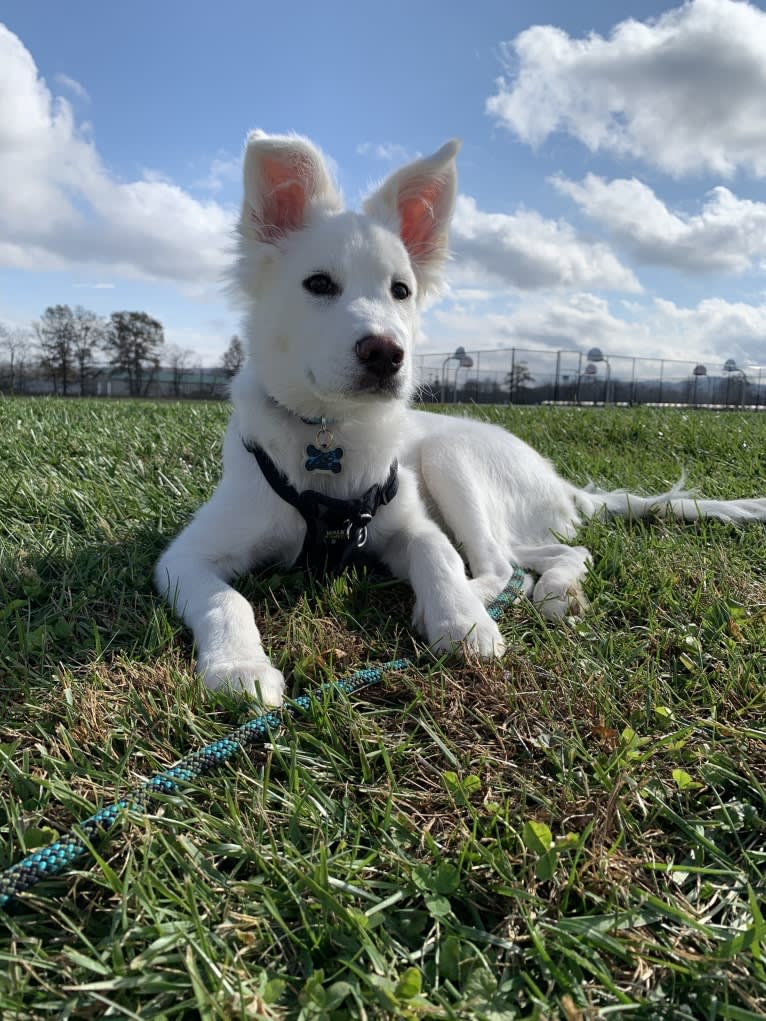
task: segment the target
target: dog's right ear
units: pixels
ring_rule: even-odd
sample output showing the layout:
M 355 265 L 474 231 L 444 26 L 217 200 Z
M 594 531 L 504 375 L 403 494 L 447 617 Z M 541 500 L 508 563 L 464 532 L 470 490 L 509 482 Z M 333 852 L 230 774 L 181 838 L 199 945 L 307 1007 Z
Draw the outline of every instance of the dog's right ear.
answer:
M 342 210 L 342 200 L 334 185 L 322 153 L 307 140 L 298 136 L 268 136 L 258 130 L 248 135 L 244 160 L 244 199 L 239 228 L 243 235 L 261 242 L 274 243 L 293 231 L 303 229 L 313 209 L 320 208 L 331 213 Z

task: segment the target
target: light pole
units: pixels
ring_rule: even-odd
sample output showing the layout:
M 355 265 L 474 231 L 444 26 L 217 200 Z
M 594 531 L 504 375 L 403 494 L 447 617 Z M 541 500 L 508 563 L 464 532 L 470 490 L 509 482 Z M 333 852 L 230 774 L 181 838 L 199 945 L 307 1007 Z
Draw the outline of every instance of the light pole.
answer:
M 448 363 L 453 360 L 457 360 L 460 364 L 463 359 L 467 357 L 463 346 L 458 346 L 453 355 L 448 355 L 443 361 L 441 381 L 441 402 L 446 404 L 447 388 L 447 380 L 446 376 Z
M 470 368 L 474 365 L 473 360 L 470 356 L 464 354 L 460 359 L 455 371 L 453 397 L 453 403 L 457 403 L 458 381 L 458 376 L 460 368 Z
M 745 385 L 747 382 L 747 377 L 743 370 L 739 368 L 733 358 L 729 358 L 724 362 L 723 370 L 727 375 L 726 400 L 726 405 L 729 405 L 730 382 L 732 374 L 737 374 L 740 381 L 740 398 L 739 403 L 744 404 Z
M 703 364 L 697 364 L 693 370 L 694 386 L 694 403 L 695 407 L 698 406 L 697 394 L 699 379 L 707 377 L 707 367 Z
M 598 347 L 593 347 L 588 352 L 586 357 L 589 363 L 593 363 L 604 362 L 606 366 L 606 374 L 604 398 L 604 405 L 608 404 L 609 391 L 611 376 L 610 364 L 609 360 Z M 594 370 L 597 368 L 594 363 Z
M 583 378 L 591 384 L 595 383 L 595 379 L 598 372 L 597 365 L 590 361 L 588 361 L 584 369 L 580 372 L 578 372 L 578 405 L 580 402 L 580 383 Z M 594 405 L 597 402 L 593 401 Z

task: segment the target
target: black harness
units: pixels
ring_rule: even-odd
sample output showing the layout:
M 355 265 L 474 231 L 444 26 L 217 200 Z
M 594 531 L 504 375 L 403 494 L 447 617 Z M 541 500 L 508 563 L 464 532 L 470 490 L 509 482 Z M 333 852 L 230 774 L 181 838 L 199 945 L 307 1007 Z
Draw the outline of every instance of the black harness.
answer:
M 367 527 L 379 508 L 389 503 L 398 491 L 398 466 L 396 460 L 392 463 L 387 481 L 382 485 L 374 484 L 359 498 L 352 500 L 340 500 L 312 490 L 297 491 L 260 446 L 243 440 L 246 449 L 253 454 L 264 477 L 279 497 L 298 510 L 306 524 L 306 537 L 296 565 L 318 574 L 339 573 L 350 564 L 367 560 L 361 552 L 367 541 Z

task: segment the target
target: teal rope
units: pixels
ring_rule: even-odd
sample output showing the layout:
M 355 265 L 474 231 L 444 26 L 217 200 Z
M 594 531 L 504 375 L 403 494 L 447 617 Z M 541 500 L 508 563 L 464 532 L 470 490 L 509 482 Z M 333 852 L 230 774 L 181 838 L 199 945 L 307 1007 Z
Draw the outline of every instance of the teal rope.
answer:
M 249 720 L 225 736 L 186 756 L 167 770 L 154 775 L 118 801 L 97 811 L 51 845 L 32 853 L 0 873 L 0 908 L 4 908 L 21 893 L 28 890 L 41 880 L 59 875 L 80 858 L 90 854 L 90 845 L 113 827 L 125 810 L 144 815 L 155 801 L 157 794 L 167 795 L 179 793 L 181 786 L 217 769 L 241 753 L 245 748 L 265 742 L 282 724 L 286 715 L 297 716 L 328 695 L 340 693 L 351 695 L 364 688 L 380 682 L 386 674 L 402 671 L 415 664 L 415 660 L 403 658 L 384 663 L 380 666 L 361 669 L 344 678 L 337 679 L 322 685 L 309 694 L 298 696 L 281 710 L 272 710 Z M 486 610 L 495 621 L 500 618 L 505 607 L 514 601 L 522 590 L 525 572 L 515 564 L 513 574 L 505 588 Z

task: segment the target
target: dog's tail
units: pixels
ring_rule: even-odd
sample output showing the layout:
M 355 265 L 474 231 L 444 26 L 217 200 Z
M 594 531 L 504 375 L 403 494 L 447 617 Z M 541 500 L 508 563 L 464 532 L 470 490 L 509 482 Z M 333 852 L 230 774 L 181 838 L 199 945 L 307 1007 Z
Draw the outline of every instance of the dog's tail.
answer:
M 626 490 L 604 491 L 591 484 L 585 488 L 576 490 L 574 496 L 577 507 L 586 518 L 601 514 L 632 519 L 651 517 L 671 517 L 684 521 L 695 521 L 701 518 L 710 518 L 737 524 L 755 521 L 766 521 L 766 498 L 747 498 L 731 500 L 702 499 L 694 490 L 686 490 L 683 476 L 670 490 L 660 494 L 645 496 L 632 493 Z

